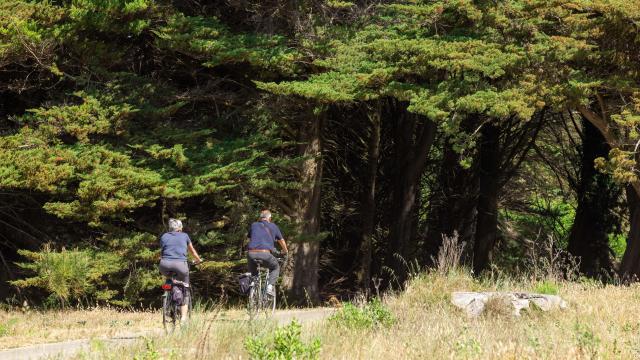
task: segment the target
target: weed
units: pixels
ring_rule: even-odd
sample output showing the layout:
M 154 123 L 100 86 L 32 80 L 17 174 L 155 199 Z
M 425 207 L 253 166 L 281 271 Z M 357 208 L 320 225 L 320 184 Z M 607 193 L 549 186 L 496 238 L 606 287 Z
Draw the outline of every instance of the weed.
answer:
M 92 339 L 90 342 L 90 346 L 91 352 L 104 352 L 107 348 L 107 346 L 103 340 L 97 339 Z
M 542 294 L 553 295 L 557 295 L 559 291 L 558 290 L 558 286 L 556 282 L 548 280 L 544 280 L 544 281 L 537 283 L 536 287 L 534 288 L 534 292 Z
M 137 354 L 134 356 L 134 360 L 155 360 L 160 359 L 160 355 L 156 348 L 155 343 L 150 339 L 145 339 L 145 350 L 141 353 Z
M 11 319 L 4 323 L 0 323 L 0 337 L 7 336 L 11 335 L 12 331 L 12 329 L 17 322 L 17 319 Z
M 360 307 L 354 305 L 350 303 L 345 303 L 341 309 L 329 319 L 332 322 L 337 325 L 352 329 L 363 328 L 370 328 L 378 326 L 388 327 L 394 323 L 395 319 L 393 315 L 390 311 L 378 298 L 374 298 L 372 301 Z
M 301 330 L 302 326 L 295 320 L 285 327 L 279 327 L 275 332 L 272 342 L 268 341 L 264 338 L 252 337 L 246 339 L 245 344 L 245 348 L 252 359 L 270 360 L 271 359 L 317 359 L 319 355 L 321 344 L 319 339 L 314 339 L 310 344 L 304 343 L 301 339 Z
M 459 243 L 459 236 L 456 230 L 452 236 L 447 236 L 442 234 L 443 241 L 437 256 L 437 258 L 433 260 L 436 265 L 436 271 L 441 274 L 445 275 L 455 270 L 459 267 L 462 256 L 464 250 L 465 242 Z
M 580 352 L 584 355 L 591 359 L 597 358 L 600 340 L 594 333 L 590 327 L 579 322 L 576 322 L 574 330 L 575 330 L 575 338 L 577 346 Z
M 470 338 L 465 339 L 461 339 L 457 341 L 455 345 L 456 353 L 459 355 L 467 357 L 471 357 L 479 355 L 482 351 L 480 343 L 476 339 Z

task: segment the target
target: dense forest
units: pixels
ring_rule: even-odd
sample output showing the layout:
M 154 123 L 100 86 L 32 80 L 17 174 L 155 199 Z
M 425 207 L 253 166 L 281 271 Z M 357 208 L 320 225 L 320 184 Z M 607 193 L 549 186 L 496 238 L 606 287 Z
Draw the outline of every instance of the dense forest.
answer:
M 274 0 L 1 0 L 0 11 L 0 291 L 6 301 L 22 305 L 24 300 L 49 305 L 108 303 L 124 307 L 148 304 L 158 296 L 158 239 L 170 217 L 180 218 L 206 263 L 192 275 L 203 299 L 237 298 L 234 276 L 246 267 L 243 250 L 247 228 L 262 208 L 270 208 L 292 249 L 282 280 L 291 303 L 317 304 L 333 294 L 343 298 L 361 292 L 400 287 L 412 272 L 432 266 L 445 238 L 465 245 L 461 261 L 479 275 L 488 271 L 527 272 L 539 252 L 556 251 L 582 275 L 606 281 L 633 281 L 640 272 L 640 183 L 637 166 L 640 137 L 640 2 L 624 0 L 415 0 L 398 1 Z

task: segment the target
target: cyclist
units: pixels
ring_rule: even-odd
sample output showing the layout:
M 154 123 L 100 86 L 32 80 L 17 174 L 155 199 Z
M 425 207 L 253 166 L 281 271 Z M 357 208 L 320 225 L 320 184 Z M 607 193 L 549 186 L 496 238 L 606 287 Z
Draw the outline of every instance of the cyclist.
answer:
M 274 294 L 274 288 L 273 286 L 276 282 L 279 275 L 280 267 L 276 258 L 271 252 L 275 252 L 275 242 L 277 242 L 282 250 L 282 254 L 288 254 L 287 246 L 280 230 L 277 225 L 271 222 L 272 216 L 271 212 L 266 209 L 260 212 L 259 219 L 251 225 L 247 236 L 249 241 L 247 254 L 249 270 L 253 276 L 257 275 L 257 266 L 253 260 L 262 260 L 263 264 L 270 270 L 267 282 L 267 292 L 270 296 Z
M 182 232 L 183 228 L 182 222 L 177 219 L 169 219 L 169 232 L 165 233 L 160 237 L 161 253 L 161 258 L 159 266 L 161 273 L 169 278 L 173 272 L 175 275 L 176 280 L 183 282 L 187 287 L 189 283 L 189 269 L 187 261 L 187 249 L 195 258 L 197 263 L 200 263 L 202 260 L 194 248 L 190 239 L 186 233 Z M 181 313 L 181 322 L 186 322 L 188 314 L 188 301 L 185 299 L 180 309 Z

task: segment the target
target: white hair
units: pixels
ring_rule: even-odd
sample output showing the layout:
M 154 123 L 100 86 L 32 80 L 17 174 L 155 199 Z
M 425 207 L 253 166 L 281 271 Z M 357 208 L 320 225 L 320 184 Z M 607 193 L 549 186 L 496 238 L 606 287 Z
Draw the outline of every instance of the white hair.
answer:
M 168 224 L 170 231 L 180 231 L 184 228 L 183 227 L 181 220 L 177 219 L 170 218 L 168 222 Z
M 262 210 L 260 213 L 259 218 L 262 219 L 270 219 L 272 216 L 271 212 L 268 210 Z

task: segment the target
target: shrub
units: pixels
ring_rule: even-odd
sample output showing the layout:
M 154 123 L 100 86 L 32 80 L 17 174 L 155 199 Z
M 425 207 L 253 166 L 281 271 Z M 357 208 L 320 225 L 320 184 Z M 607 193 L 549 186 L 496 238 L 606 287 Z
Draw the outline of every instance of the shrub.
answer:
M 328 320 L 338 325 L 353 329 L 358 328 L 371 328 L 379 326 L 387 327 L 393 324 L 395 320 L 394 316 L 390 311 L 378 298 L 374 298 L 372 301 L 361 307 L 356 306 L 350 303 L 345 303 L 341 309 Z
M 42 251 L 38 252 L 19 250 L 19 254 L 31 260 L 31 262 L 17 264 L 21 267 L 36 274 L 32 277 L 11 282 L 14 285 L 22 288 L 29 287 L 41 288 L 50 294 L 50 300 L 57 301 L 63 305 L 72 301 L 81 299 L 104 300 L 109 300 L 115 295 L 117 291 L 106 289 L 105 277 L 120 270 L 120 260 L 115 254 L 101 253 L 88 250 L 63 250 L 58 252 L 51 250 L 50 246 L 45 246 Z
M 295 320 L 285 327 L 279 327 L 275 332 L 272 342 L 261 338 L 254 337 L 248 338 L 245 342 L 245 348 L 252 359 L 270 360 L 271 359 L 318 359 L 320 350 L 320 339 L 315 339 L 309 344 L 304 343 L 301 339 L 301 330 L 302 326 Z

